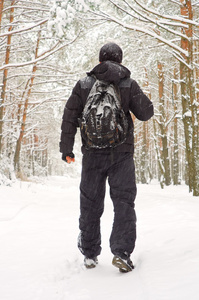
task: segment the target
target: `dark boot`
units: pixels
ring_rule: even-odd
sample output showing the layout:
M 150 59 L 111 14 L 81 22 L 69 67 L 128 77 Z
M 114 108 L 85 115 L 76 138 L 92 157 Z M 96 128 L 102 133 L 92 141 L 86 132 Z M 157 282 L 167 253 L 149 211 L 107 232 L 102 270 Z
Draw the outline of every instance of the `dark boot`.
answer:
M 85 256 L 84 260 L 84 264 L 87 269 L 95 268 L 98 263 L 98 261 L 97 257 L 95 257 L 91 259 L 92 258 L 86 258 Z
M 120 257 L 121 256 L 115 255 L 113 258 L 112 264 L 116 267 L 120 269 L 118 270 L 123 273 L 126 273 L 132 271 L 134 268 L 134 266 L 130 258 L 125 259 Z

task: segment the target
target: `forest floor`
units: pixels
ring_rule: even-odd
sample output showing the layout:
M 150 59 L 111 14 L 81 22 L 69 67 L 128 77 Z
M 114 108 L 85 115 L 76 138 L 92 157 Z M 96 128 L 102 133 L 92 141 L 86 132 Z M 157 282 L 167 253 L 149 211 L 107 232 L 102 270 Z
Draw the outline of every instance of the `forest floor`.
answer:
M 21 182 L 17 181 L 11 186 L 0 186 L 0 300 L 106 300 L 185 300 L 189 299 L 197 300 L 199 296 L 199 197 L 194 197 L 188 193 L 188 189 L 185 185 L 167 187 L 162 190 L 157 182 L 153 182 L 149 185 L 138 185 L 138 193 L 136 201 L 137 220 L 137 232 L 138 236 L 135 250 L 132 256 L 135 267 L 133 271 L 127 274 L 122 274 L 111 264 L 112 256 L 109 247 L 109 238 L 112 226 L 113 210 L 107 187 L 107 193 L 105 201 L 105 211 L 103 215 L 101 224 L 102 232 L 102 252 L 99 258 L 99 264 L 95 269 L 87 270 L 83 265 L 83 258 L 77 247 L 79 208 L 79 178 L 55 177 L 30 182 Z

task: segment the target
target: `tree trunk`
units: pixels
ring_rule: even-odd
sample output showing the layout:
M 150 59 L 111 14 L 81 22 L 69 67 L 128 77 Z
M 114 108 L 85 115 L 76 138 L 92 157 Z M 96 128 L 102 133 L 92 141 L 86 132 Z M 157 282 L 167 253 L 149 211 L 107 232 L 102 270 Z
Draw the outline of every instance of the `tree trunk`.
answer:
M 164 169 L 165 185 L 167 185 L 167 186 L 171 184 L 170 167 L 169 157 L 168 146 L 167 136 L 166 119 L 165 109 L 164 90 L 164 77 L 163 68 L 161 63 L 158 63 L 158 70 L 159 90 L 159 108 L 160 118 L 158 123 L 159 125 L 161 135 L 162 147 L 162 158 Z
M 4 0 L 0 0 L 0 29 L 1 27 L 2 13 L 4 4 Z
M 27 116 L 27 112 L 30 94 L 31 94 L 31 90 L 33 85 L 37 68 L 36 64 L 34 64 L 33 67 L 32 71 L 32 75 L 30 79 L 28 80 L 24 93 L 25 97 L 25 101 L 24 105 L 22 121 L 20 131 L 19 137 L 17 141 L 14 158 L 14 167 L 15 171 L 21 171 L 20 164 L 20 156 L 21 146 L 24 134 L 26 121 Z M 35 58 L 39 57 L 38 56 L 38 50 L 40 41 L 40 37 L 41 31 L 38 32 L 37 45 L 36 43 Z
M 142 141 L 141 152 L 140 175 L 141 183 L 145 184 L 146 182 L 147 184 L 149 178 L 151 180 L 152 177 L 151 174 L 149 162 L 149 137 L 148 122 L 143 122 L 142 128 Z M 151 100 L 151 95 L 149 89 L 148 75 L 147 72 L 146 68 L 144 68 L 145 76 L 143 83 L 143 87 L 147 95 Z
M 153 125 L 154 137 L 154 141 L 155 147 L 157 158 L 159 170 L 160 176 L 157 177 L 159 177 L 160 185 L 163 190 L 165 182 L 164 174 L 165 172 L 161 157 L 160 152 L 160 148 L 158 144 L 157 135 L 156 125 L 155 122 L 155 118 L 153 118 Z
M 180 63 L 180 69 L 181 89 L 182 99 L 183 119 L 185 136 L 186 152 L 187 162 L 188 166 L 189 184 L 189 188 L 190 192 L 193 191 L 193 196 L 199 196 L 199 164 L 198 135 L 199 135 L 198 131 L 199 127 L 198 125 L 197 108 L 195 99 L 195 95 L 193 59 L 193 35 L 192 26 L 193 25 L 189 24 L 187 29 L 182 29 L 183 33 L 187 35 L 187 39 L 181 37 L 181 45 L 182 49 L 187 50 L 189 54 L 189 57 L 184 57 L 186 64 Z M 193 19 L 193 14 L 191 0 L 181 0 L 181 15 L 191 20 Z
M 196 66 L 195 73 L 195 77 L 196 85 L 195 83 L 196 89 L 196 100 L 198 104 L 199 102 L 199 67 L 198 68 Z M 195 61 L 196 65 L 198 65 L 199 66 L 199 44 L 199 40 L 195 40 L 197 41 L 194 41 L 194 52 L 196 53 L 195 56 Z M 198 35 L 199 33 L 199 29 L 197 33 Z M 199 115 L 198 116 L 199 118 Z
M 147 182 L 147 173 L 146 175 L 147 169 L 147 151 L 146 146 L 147 142 L 146 133 L 147 132 L 146 125 L 147 127 L 146 122 L 143 122 L 142 138 L 141 153 L 140 171 L 140 179 L 142 184 L 146 184 Z
M 174 145 L 173 149 L 174 153 L 173 158 L 173 184 L 176 185 L 180 184 L 179 175 L 179 158 L 178 139 L 178 128 L 177 113 L 178 107 L 177 102 L 178 98 L 177 93 L 177 83 L 176 85 L 177 77 L 177 69 L 174 69 L 174 73 L 173 92 L 173 98 L 174 104 L 173 102 L 174 108 L 175 117 L 174 120 L 174 128 L 173 132 L 174 136 Z
M 3 122 L 4 110 L 4 106 L 6 94 L 6 90 L 8 73 L 8 69 L 4 69 L 3 74 L 3 78 L 1 95 L 0 96 L 0 155 L 2 151 L 3 141 Z M 8 64 L 10 59 L 11 40 L 12 35 L 10 33 L 7 38 L 7 43 L 5 57 L 5 64 Z M 14 23 L 13 22 L 14 18 L 14 7 L 12 7 L 15 3 L 15 1 L 12 1 L 11 5 L 10 14 L 10 24 Z M 0 0 L 0 19 L 1 17 L 2 19 L 3 0 Z M 12 25 L 11 24 L 9 28 L 8 30 L 9 32 L 13 29 Z M 1 22 L 1 19 L 0 20 Z M 1 26 L 1 23 L 0 24 Z

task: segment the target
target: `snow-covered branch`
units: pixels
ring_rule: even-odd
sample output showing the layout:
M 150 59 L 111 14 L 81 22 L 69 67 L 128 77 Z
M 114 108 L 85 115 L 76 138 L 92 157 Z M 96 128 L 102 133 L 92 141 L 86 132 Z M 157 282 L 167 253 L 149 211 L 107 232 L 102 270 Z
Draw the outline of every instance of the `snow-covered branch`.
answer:
M 140 3 L 139 1 L 135 0 L 133 1 L 144 10 L 147 12 L 162 18 L 178 22 L 182 22 L 184 23 L 193 25 L 198 27 L 199 25 L 199 23 L 193 20 L 188 19 L 186 18 L 175 16 L 165 15 L 161 14 L 154 10 L 150 9 L 146 6 Z
M 165 26 L 164 27 L 165 23 L 162 23 L 164 22 L 160 20 L 156 20 L 152 18 L 147 16 L 148 15 L 143 16 L 143 14 L 136 9 L 125 0 L 123 0 L 129 7 L 130 8 L 136 13 L 147 20 L 149 22 L 153 24 L 158 26 L 158 27 L 163 29 L 175 35 L 177 35 L 185 39 L 187 39 L 187 36 L 183 34 L 180 32 L 174 30 Z M 175 23 L 169 24 L 169 22 L 167 22 L 167 24 L 168 25 L 176 26 L 173 24 Z M 113 3 L 115 3 L 111 0 L 109 0 Z M 179 24 L 178 25 L 179 27 Z
M 166 129 L 173 120 L 176 116 L 177 115 L 179 114 L 179 111 L 175 111 L 173 115 L 171 117 L 165 124 L 165 127 Z
M 40 10 L 39 11 L 47 12 L 50 10 L 46 8 L 45 9 L 40 7 L 31 7 L 25 6 L 24 8 L 28 10 L 28 9 L 32 11 L 36 11 Z M 10 10 L 11 8 L 14 9 L 19 8 L 19 9 L 23 8 L 21 6 L 13 5 L 14 6 L 5 7 L 7 8 L 3 9 L 2 13 L 3 11 L 3 13 Z
M 28 26 L 24 28 L 17 30 L 10 31 L 0 34 L 0 38 L 6 36 L 16 34 L 23 32 L 28 31 L 47 22 L 48 20 L 49 19 L 45 19 L 37 23 L 30 26 Z
M 50 56 L 62 49 L 71 44 L 76 40 L 78 36 L 76 36 L 75 39 L 67 43 L 66 43 L 51 51 L 49 51 L 42 56 L 41 55 L 37 58 L 30 61 L 25 62 L 21 63 L 12 63 L 5 65 L 1 67 L 0 66 L 0 71 L 6 69 L 16 67 L 14 68 L 23 67 L 29 65 L 35 64 L 40 61 L 45 59 Z
M 146 22 L 146 17 L 141 14 L 135 10 L 131 7 L 128 5 L 130 4 L 125 1 L 124 2 L 135 12 L 139 15 L 141 16 L 139 17 L 138 17 L 135 15 L 129 12 L 130 11 L 122 7 L 113 1 L 111 0 L 109 0 L 112 4 L 120 10 L 124 12 L 126 14 L 132 17 L 133 18 L 135 18 L 144 22 Z
M 175 4 L 180 5 L 178 6 L 182 6 L 182 5 L 179 1 L 175 0 L 169 0 L 169 1 L 174 3 Z
M 173 43 L 162 37 L 150 29 L 135 25 L 128 25 L 114 17 L 109 15 L 105 13 L 104 12 L 100 14 L 100 13 L 90 11 L 93 13 L 97 15 L 105 18 L 108 20 L 116 23 L 127 29 L 145 33 L 146 34 L 152 37 L 170 47 L 187 57 L 189 56 L 188 52 L 177 45 Z

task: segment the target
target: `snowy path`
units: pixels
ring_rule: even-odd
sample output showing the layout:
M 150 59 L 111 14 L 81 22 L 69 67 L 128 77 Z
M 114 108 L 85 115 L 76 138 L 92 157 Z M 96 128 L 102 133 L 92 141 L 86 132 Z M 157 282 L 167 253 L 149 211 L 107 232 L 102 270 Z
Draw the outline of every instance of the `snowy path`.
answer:
M 102 251 L 97 269 L 85 270 L 82 263 L 83 259 L 76 246 L 78 231 L 79 205 L 79 179 L 70 179 L 62 177 L 51 177 L 42 184 L 30 183 L 17 183 L 11 187 L 0 186 L 0 300 L 7 300 L 111 300 L 176 300 L 199 299 L 199 199 L 188 194 L 188 189 L 184 186 L 166 188 L 162 191 L 158 184 L 146 185 L 138 185 L 138 194 L 136 202 L 136 207 L 138 219 L 138 238 L 135 252 L 132 257 L 136 267 L 131 273 L 121 274 L 111 265 L 112 255 L 110 251 L 108 242 L 112 224 L 112 204 L 107 192 L 105 211 L 102 220 Z

